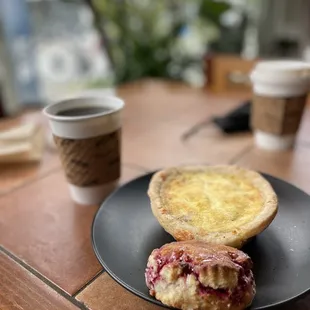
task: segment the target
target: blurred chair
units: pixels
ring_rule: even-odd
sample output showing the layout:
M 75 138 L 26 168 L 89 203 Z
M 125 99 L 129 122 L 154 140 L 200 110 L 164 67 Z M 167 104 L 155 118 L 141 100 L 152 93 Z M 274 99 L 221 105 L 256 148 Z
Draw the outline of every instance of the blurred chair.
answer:
M 217 54 L 219 55 L 206 56 L 205 61 L 205 65 L 206 83 L 205 87 L 210 90 L 219 93 L 223 93 L 250 92 L 251 88 L 249 77 L 249 74 L 257 61 L 258 60 L 250 60 L 244 59 L 236 55 L 231 55 Z

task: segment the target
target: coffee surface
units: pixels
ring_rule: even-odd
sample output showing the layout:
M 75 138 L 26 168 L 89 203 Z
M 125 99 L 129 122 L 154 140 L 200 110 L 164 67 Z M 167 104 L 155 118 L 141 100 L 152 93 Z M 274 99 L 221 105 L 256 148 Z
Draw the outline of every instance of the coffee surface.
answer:
M 85 116 L 98 114 L 105 113 L 111 111 L 111 109 L 106 107 L 101 107 L 95 106 L 93 107 L 78 107 L 60 111 L 55 115 L 60 116 L 70 116 L 74 117 L 79 116 Z

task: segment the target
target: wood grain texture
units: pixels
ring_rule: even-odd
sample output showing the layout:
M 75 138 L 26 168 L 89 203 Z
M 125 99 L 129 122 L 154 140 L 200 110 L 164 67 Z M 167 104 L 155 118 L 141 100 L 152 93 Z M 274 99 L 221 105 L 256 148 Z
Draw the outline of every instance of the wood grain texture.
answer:
M 44 153 L 42 161 L 39 163 L 17 164 L 12 164 L 0 165 L 0 195 L 9 192 L 29 183 L 34 181 L 42 177 L 55 170 L 60 169 L 60 162 L 57 154 L 48 150 L 47 149 Z
M 186 145 L 191 151 L 194 154 L 208 163 L 211 164 L 231 163 L 242 154 L 248 150 L 253 144 L 253 139 L 251 134 L 249 133 L 223 134 L 214 124 L 209 124 L 200 130 L 186 141 Z
M 213 125 L 197 126 L 215 115 L 222 115 L 240 104 L 248 96 L 240 95 L 215 95 L 175 83 L 166 83 L 158 81 L 147 81 L 121 87 L 119 94 L 126 102 L 123 121 L 122 162 L 132 164 L 123 166 L 122 183 L 149 170 L 180 164 L 211 163 L 229 163 L 233 161 L 241 165 L 266 172 L 286 179 L 310 192 L 310 178 L 305 168 L 310 165 L 310 140 L 309 136 L 310 112 L 306 110 L 298 137 L 298 145 L 295 152 L 267 153 L 256 149 L 253 145 L 252 137 L 248 134 L 234 135 L 223 135 Z M 69 294 L 75 294 L 100 272 L 101 268 L 93 253 L 90 240 L 90 228 L 97 206 L 83 207 L 74 204 L 70 199 L 63 172 L 60 168 L 60 162 L 56 153 L 47 149 L 41 165 L 0 167 L 0 193 L 6 194 L 0 198 L 0 244 Z M 113 281 L 108 275 L 101 275 L 76 297 L 92 309 L 133 309 L 142 310 L 161 309 L 138 298 L 125 290 Z M 45 123 L 39 111 L 14 120 L 10 120 L 0 123 L 0 129 L 12 126 L 18 122 L 27 120 Z M 22 291 L 12 289 L 5 294 L 5 302 L 17 300 L 25 298 Z M 28 299 L 18 309 L 37 309 Z M 180 137 L 197 127 L 185 142 Z M 66 309 L 66 305 L 58 304 L 55 300 L 55 307 L 46 309 Z M 0 290 L 0 301 L 3 294 L 4 290 Z M 37 298 L 29 294 L 29 300 Z M 44 287 L 47 291 L 49 296 L 50 289 Z M 50 296 L 58 295 L 54 291 Z M 0 271 L 0 288 L 2 280 Z M 302 305 L 310 303 L 303 301 Z M 146 167 L 141 170 L 138 166 Z M 4 309 L 0 302 L 0 309 Z
M 54 170 L 60 168 L 60 161 L 57 154 L 53 149 L 46 147 L 41 162 L 36 163 L 18 164 L 0 164 L 0 195 L 4 194 L 28 183 L 40 178 Z M 43 117 L 41 111 L 29 111 L 17 117 L 3 120 L 0 123 L 0 130 L 6 130 L 24 123 L 35 123 L 41 125 L 45 132 L 46 138 L 50 132 L 47 122 Z
M 236 164 L 242 166 L 262 172 L 264 172 L 283 179 L 299 187 L 308 193 L 310 193 L 310 176 L 308 168 L 310 165 L 310 148 L 303 145 L 297 145 L 294 150 L 292 150 L 281 152 L 273 152 L 261 150 L 255 147 L 243 156 L 237 160 Z
M 54 310 L 79 309 L 69 301 L 54 291 L 44 283 L 3 253 L 0 251 L 0 309 L 3 310 L 31 310 L 35 309 Z
M 258 59 L 252 60 L 247 60 L 235 55 L 223 54 L 219 54 L 215 55 L 212 55 L 208 63 L 209 67 L 208 76 L 210 82 L 206 86 L 216 92 L 221 93 L 245 92 L 246 90 L 250 95 L 251 91 L 251 84 L 248 77 Z M 236 80 L 235 76 L 240 77 Z
M 105 273 L 101 275 L 80 293 L 76 297 L 77 299 L 88 307 L 93 310 L 101 310 L 105 309 L 114 310 L 159 310 L 163 309 L 163 308 L 150 303 L 140 298 L 129 292 L 122 287 L 113 280 L 108 274 Z
M 63 171 L 58 171 L 40 180 L 0 198 L 0 243 L 7 249 L 69 294 L 73 294 L 89 281 L 102 269 L 96 258 L 91 245 L 91 225 L 98 206 L 79 206 L 72 201 L 69 194 Z M 122 181 L 124 182 L 138 175 L 144 174 L 143 170 L 125 166 L 122 170 Z
M 208 139 L 201 135 L 196 138 L 196 134 L 185 143 L 181 138 L 194 127 L 209 120 L 213 115 L 222 115 L 240 104 L 247 97 L 237 96 L 216 96 L 194 88 L 177 86 L 160 82 L 145 82 L 130 88 L 121 89 L 120 96 L 124 98 L 126 102 L 124 113 L 123 136 L 123 161 L 142 165 L 151 169 L 181 164 L 189 164 L 213 162 L 227 162 L 235 156 L 239 149 L 245 146 L 243 139 L 239 145 L 234 138 L 234 143 L 221 146 L 224 140 L 221 140 L 215 146 L 213 142 L 218 140 L 219 135 L 215 134 Z M 225 141 L 229 141 L 228 136 Z

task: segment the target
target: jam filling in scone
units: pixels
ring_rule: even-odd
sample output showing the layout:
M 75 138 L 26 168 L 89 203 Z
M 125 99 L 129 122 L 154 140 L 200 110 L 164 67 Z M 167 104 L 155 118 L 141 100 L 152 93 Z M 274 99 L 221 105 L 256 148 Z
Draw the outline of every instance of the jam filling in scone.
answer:
M 206 310 L 211 309 L 231 309 L 236 310 L 243 309 L 250 305 L 255 294 L 255 284 L 252 269 L 252 261 L 246 254 L 233 248 L 221 245 L 208 245 L 204 243 L 195 241 L 187 241 L 168 244 L 159 249 L 155 249 L 150 256 L 148 262 L 145 274 L 146 282 L 151 294 L 167 305 L 182 309 L 202 309 Z

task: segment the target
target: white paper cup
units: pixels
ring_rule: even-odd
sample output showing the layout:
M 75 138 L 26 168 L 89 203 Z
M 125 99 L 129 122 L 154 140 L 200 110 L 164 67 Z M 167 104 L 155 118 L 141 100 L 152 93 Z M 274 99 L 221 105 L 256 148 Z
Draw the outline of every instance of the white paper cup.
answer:
M 116 186 L 119 180 L 121 165 L 120 160 L 121 156 L 120 152 L 121 114 L 124 104 L 120 98 L 101 95 L 81 95 L 83 96 L 72 97 L 47 106 L 42 112 L 48 117 L 49 122 L 54 138 L 69 185 L 69 189 L 73 200 L 78 203 L 87 205 L 100 204 Z M 63 111 L 82 107 L 101 107 L 106 108 L 106 111 L 96 114 L 91 114 L 79 116 L 63 116 L 58 114 Z
M 255 143 L 260 148 L 270 150 L 283 150 L 291 148 L 294 144 L 296 134 L 298 130 L 307 97 L 310 87 L 310 64 L 300 61 L 294 61 L 284 60 L 282 61 L 263 61 L 258 63 L 252 72 L 250 76 L 253 86 L 253 92 L 254 94 L 251 121 L 254 132 Z M 290 113 L 289 110 L 295 110 Z
M 290 135 L 280 136 L 264 132 L 259 130 L 255 130 L 254 134 L 255 142 L 258 147 L 262 149 L 273 151 L 277 151 L 286 150 L 290 148 L 294 145 L 295 137 L 295 135 Z

